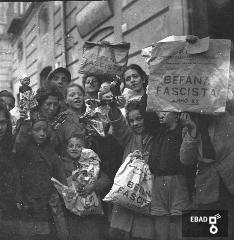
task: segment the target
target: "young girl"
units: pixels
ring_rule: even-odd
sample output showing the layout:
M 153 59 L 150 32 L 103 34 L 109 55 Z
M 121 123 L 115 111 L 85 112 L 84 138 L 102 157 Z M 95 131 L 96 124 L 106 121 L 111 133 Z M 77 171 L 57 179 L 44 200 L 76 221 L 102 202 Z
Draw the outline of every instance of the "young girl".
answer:
M 183 113 L 182 118 L 184 122 L 180 121 L 180 116 L 178 113 L 170 112 L 165 112 L 160 114 L 160 118 L 162 123 L 151 149 L 149 159 L 150 170 L 154 175 L 154 179 L 152 195 L 151 213 L 154 217 L 155 230 L 157 239 L 162 240 L 166 240 L 173 239 L 177 240 L 181 239 L 181 215 L 183 210 L 187 210 L 191 207 L 188 187 L 188 183 L 186 177 L 186 170 L 181 161 L 180 151 L 183 140 L 182 131 L 185 126 L 180 123 L 185 123 L 188 129 L 186 136 L 186 141 L 196 145 L 196 125 L 190 118 L 188 114 Z M 192 148 L 186 152 L 188 159 L 196 158 L 196 154 L 193 154 Z M 186 153 L 181 152 L 182 156 Z M 170 236 L 170 228 L 172 232 Z
M 56 132 L 55 145 L 57 145 L 56 150 L 59 154 L 63 155 L 64 149 L 65 144 L 70 137 L 71 137 L 73 133 L 85 134 L 85 125 L 79 121 L 79 117 L 85 112 L 85 104 L 84 100 L 85 94 L 84 90 L 80 85 L 73 83 L 68 85 L 66 90 L 65 93 L 65 101 L 68 107 L 68 109 L 62 113 L 60 114 L 59 118 L 64 118 L 64 120 L 57 129 Z
M 123 94 L 126 98 L 125 100 L 128 101 L 130 98 L 135 97 L 140 97 L 144 95 L 145 95 L 146 89 L 146 87 L 148 83 L 148 78 L 145 72 L 139 65 L 135 64 L 132 64 L 128 66 L 127 67 L 123 72 L 124 88 L 125 86 Z M 126 89 L 129 89 L 127 92 Z
M 55 190 L 52 185 L 51 178 L 53 177 L 65 184 L 65 177 L 62 164 L 59 157 L 56 155 L 51 146 L 48 137 L 48 124 L 46 119 L 34 119 L 32 123 L 30 134 L 30 138 L 28 142 L 27 147 L 19 148 L 16 154 L 16 158 L 18 169 L 20 174 L 23 198 L 23 206 L 24 210 L 22 216 L 22 224 L 21 233 L 24 239 L 41 239 L 49 240 L 53 239 L 51 224 L 52 222 L 49 207 L 49 201 L 52 195 Z
M 104 239 L 104 232 L 107 225 L 104 221 L 104 217 L 101 215 L 96 215 L 78 216 L 66 209 L 66 214 L 68 226 L 70 237 L 72 240 L 76 240 L 80 239 L 85 240 L 100 240 Z M 90 149 L 85 148 L 85 144 L 84 137 L 81 135 L 75 134 L 68 139 L 66 146 L 66 152 L 63 160 L 66 176 L 68 181 L 73 171 L 78 169 L 81 164 L 80 162 L 85 159 L 91 157 L 96 160 L 100 162 L 98 155 Z M 80 192 L 81 195 L 85 196 L 92 193 L 92 192 L 96 192 L 100 197 L 101 200 L 107 192 L 111 186 L 111 182 L 105 173 L 101 169 L 99 173 L 99 177 L 93 184 L 89 184 L 84 187 Z
M 127 103 L 126 110 L 127 122 L 124 118 L 120 111 L 117 107 L 115 103 L 110 104 L 111 108 L 109 113 L 109 117 L 111 120 L 112 130 L 113 130 L 112 134 L 119 142 L 124 149 L 123 161 L 125 160 L 128 154 L 138 150 L 145 154 L 149 153 L 153 142 L 153 133 L 152 129 L 156 129 L 159 125 L 159 119 L 155 113 L 145 113 L 144 103 L 142 106 L 142 102 L 136 99 L 133 99 Z M 112 237 L 120 239 L 154 239 L 154 232 L 153 221 L 150 216 L 143 215 L 119 206 L 114 206 L 112 213 L 111 225 L 112 229 Z
M 85 91 L 85 98 L 88 99 L 97 99 L 98 97 L 98 92 L 101 84 L 101 80 L 96 76 L 92 75 L 85 75 L 83 79 L 83 84 Z
M 120 110 L 117 108 L 115 103 L 110 104 L 111 108 L 109 115 L 113 129 L 113 135 L 117 138 L 121 145 L 125 147 L 123 160 L 127 155 L 135 150 L 140 150 L 142 153 L 149 154 L 149 161 L 151 162 L 155 159 L 152 156 L 152 150 L 156 155 L 155 144 L 157 148 L 157 136 L 160 132 L 160 128 L 159 120 L 156 113 L 149 112 L 145 112 L 145 104 L 136 99 L 133 99 L 126 104 L 126 113 L 127 123 L 121 114 Z M 156 233 L 160 230 L 165 233 L 168 231 L 167 225 L 155 223 L 158 220 L 153 217 L 145 216 L 123 208 L 115 206 L 112 215 L 111 227 L 113 228 L 122 230 L 124 236 L 120 239 L 157 239 L 155 235 L 155 229 Z M 188 139 L 186 134 L 186 139 L 189 143 L 183 151 L 183 156 L 189 158 L 196 157 L 196 155 L 193 156 L 194 151 L 191 151 L 198 146 L 193 143 L 197 140 Z M 184 118 L 185 125 L 188 126 L 189 131 L 194 132 L 192 125 L 194 128 L 194 123 L 189 119 Z M 179 143 L 173 145 L 172 143 L 174 149 L 180 150 Z M 154 193 L 152 203 L 159 203 L 158 199 L 155 199 Z M 173 120 L 169 120 L 174 123 L 172 124 L 173 128 L 177 126 Z M 173 150 L 168 148 L 166 154 L 168 154 Z M 161 202 L 162 205 L 166 203 L 162 200 Z M 158 238 L 161 239 L 168 239 L 166 235 L 166 238 Z M 174 162 L 178 163 L 178 158 Z M 172 166 L 170 170 L 175 170 Z M 175 172 L 176 174 L 180 174 L 179 172 Z M 156 148 L 160 151 L 162 149 Z M 120 233 L 116 234 L 120 236 Z

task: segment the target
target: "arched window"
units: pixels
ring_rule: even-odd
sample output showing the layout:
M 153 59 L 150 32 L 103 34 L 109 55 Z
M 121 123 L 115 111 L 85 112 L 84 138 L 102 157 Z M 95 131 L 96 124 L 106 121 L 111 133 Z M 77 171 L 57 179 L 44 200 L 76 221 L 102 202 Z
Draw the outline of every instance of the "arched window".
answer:
M 49 10 L 47 5 L 45 5 L 40 9 L 39 16 L 39 32 L 41 36 L 42 34 L 42 36 L 46 34 L 49 30 L 49 20 L 50 22 L 49 15 Z

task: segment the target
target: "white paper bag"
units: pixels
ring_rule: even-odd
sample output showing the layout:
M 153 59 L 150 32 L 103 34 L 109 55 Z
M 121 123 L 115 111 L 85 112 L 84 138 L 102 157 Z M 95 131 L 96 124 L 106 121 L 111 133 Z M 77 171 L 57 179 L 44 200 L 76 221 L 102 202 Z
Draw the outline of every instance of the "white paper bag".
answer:
M 102 201 L 112 202 L 132 210 L 145 214 L 149 214 L 150 210 L 150 206 L 152 198 L 151 196 L 152 190 L 152 177 L 146 160 L 140 151 L 136 150 L 128 155 L 126 159 L 119 169 L 115 177 L 113 186 L 109 193 L 105 197 Z

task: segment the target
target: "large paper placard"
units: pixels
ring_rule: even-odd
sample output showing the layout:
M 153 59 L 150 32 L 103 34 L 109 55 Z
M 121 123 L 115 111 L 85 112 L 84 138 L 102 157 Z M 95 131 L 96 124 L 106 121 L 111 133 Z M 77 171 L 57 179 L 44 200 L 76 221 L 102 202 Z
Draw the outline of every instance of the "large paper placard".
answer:
M 184 111 L 210 113 L 221 112 L 225 111 L 226 102 L 228 90 L 228 86 L 230 59 L 230 55 L 231 41 L 222 39 L 209 39 L 209 50 L 198 54 L 188 54 L 188 49 L 189 45 L 186 41 L 163 42 L 158 42 L 152 50 L 151 57 L 148 63 L 150 72 L 149 83 L 147 90 L 148 97 L 147 104 L 147 110 L 152 111 L 167 111 L 182 112 Z

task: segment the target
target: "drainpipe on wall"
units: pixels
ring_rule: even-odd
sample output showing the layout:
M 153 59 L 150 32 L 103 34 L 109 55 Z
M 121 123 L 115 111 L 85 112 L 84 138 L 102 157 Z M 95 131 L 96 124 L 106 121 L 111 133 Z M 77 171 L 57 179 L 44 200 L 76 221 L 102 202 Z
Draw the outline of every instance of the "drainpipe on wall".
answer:
M 67 46 L 66 39 L 66 31 L 67 33 L 66 29 L 67 31 L 66 26 L 66 22 L 65 18 L 66 14 L 66 1 L 62 1 L 62 5 L 61 18 L 62 29 L 63 43 L 63 49 L 62 51 L 64 52 L 63 63 L 65 64 L 63 64 L 66 69 L 67 65 L 67 55 L 66 50 Z
M 190 34 L 198 36 L 200 38 L 206 37 L 209 36 L 208 19 L 207 0 L 195 0 L 197 1 L 191 0 L 185 0 L 187 5 L 188 17 L 188 34 Z

